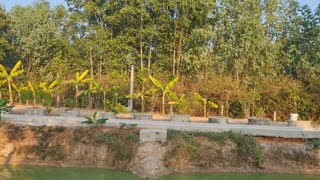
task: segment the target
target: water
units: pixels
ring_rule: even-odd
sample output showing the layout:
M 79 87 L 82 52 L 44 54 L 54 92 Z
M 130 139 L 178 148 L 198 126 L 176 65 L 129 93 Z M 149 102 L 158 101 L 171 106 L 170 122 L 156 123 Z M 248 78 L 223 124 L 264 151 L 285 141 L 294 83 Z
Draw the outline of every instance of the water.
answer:
M 87 168 L 58 168 L 50 167 L 28 166 L 0 166 L 0 179 L 3 180 L 110 180 L 136 180 L 141 179 L 127 172 L 112 170 L 101 169 Z M 320 176 L 306 175 L 280 174 L 269 174 L 247 173 L 217 173 L 213 174 L 193 174 L 173 175 L 165 176 L 158 179 L 163 180 L 211 180 L 215 179 L 220 180 L 286 180 L 320 180 Z
M 179 175 L 171 175 L 160 178 L 160 180 L 320 180 L 320 176 L 310 175 L 306 175 L 286 174 L 269 174 L 249 173 L 217 173 L 213 174 L 211 173 L 209 174 L 199 174 Z
M 139 180 L 141 179 L 127 172 L 112 170 L 103 169 L 85 168 L 60 168 L 50 167 L 28 166 L 0 166 L 0 179 L 3 180 Z

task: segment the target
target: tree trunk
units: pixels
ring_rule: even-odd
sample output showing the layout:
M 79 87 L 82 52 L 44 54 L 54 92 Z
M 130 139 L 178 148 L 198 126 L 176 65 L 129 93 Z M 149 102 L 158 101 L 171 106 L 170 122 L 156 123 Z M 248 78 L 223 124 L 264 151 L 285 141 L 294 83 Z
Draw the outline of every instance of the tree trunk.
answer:
M 220 105 L 221 109 L 220 107 L 220 116 L 223 116 L 224 112 L 224 104 L 222 102 Z
M 76 90 L 75 95 L 76 107 L 78 107 L 78 95 L 77 97 L 78 91 L 78 85 L 75 86 L 75 92 Z
M 142 14 L 143 8 L 143 2 L 141 5 L 140 23 L 140 62 L 141 70 L 143 70 L 143 31 L 142 33 L 143 29 L 143 12 Z
M 207 99 L 204 99 L 203 103 L 204 101 L 204 108 L 203 106 L 204 110 L 203 108 L 204 113 L 204 117 L 206 117 L 207 113 Z
M 90 66 L 90 74 L 93 81 L 93 62 L 92 51 L 92 47 L 90 46 L 89 52 Z
M 151 64 L 152 51 L 152 47 L 153 37 L 152 35 L 149 42 L 149 46 L 148 61 L 148 74 L 150 74 Z
M 100 55 L 99 68 L 98 72 L 99 76 L 100 77 L 101 77 L 102 71 L 102 55 Z
M 59 107 L 60 107 L 60 95 L 57 95 L 56 100 L 56 106 Z
M 142 110 L 141 110 L 143 114 L 145 110 L 144 100 L 144 96 L 142 94 L 141 98 L 141 102 Z
M 165 94 L 163 91 L 162 98 L 162 114 L 165 114 Z
M 9 94 L 9 98 L 10 104 L 13 103 L 13 99 L 11 85 L 11 81 L 8 80 L 8 86 Z
M 181 30 L 180 34 L 178 47 L 178 51 L 177 64 L 176 71 L 176 75 L 178 78 L 180 73 L 180 69 L 182 58 L 182 33 L 183 33 Z
M 89 93 L 88 96 L 89 105 L 89 109 L 92 109 L 93 105 L 92 107 L 92 100 L 91 93 Z
M 20 91 L 18 92 L 19 104 L 22 104 L 21 99 L 21 95 Z M 0 98 L 1 98 L 1 97 L 0 96 Z
M 175 58 L 176 54 L 175 47 L 176 49 L 175 45 L 176 47 L 175 41 L 176 27 L 174 29 L 174 38 L 173 42 L 174 40 L 173 45 L 173 62 L 172 67 L 173 65 L 173 71 L 172 69 L 173 76 L 175 76 L 176 70 L 176 56 Z

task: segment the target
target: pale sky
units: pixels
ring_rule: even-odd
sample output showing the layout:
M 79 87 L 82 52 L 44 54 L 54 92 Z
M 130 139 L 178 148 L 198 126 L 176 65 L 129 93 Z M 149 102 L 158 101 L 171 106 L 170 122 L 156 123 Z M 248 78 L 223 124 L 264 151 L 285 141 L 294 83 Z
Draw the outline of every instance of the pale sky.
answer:
M 11 9 L 13 6 L 18 5 L 24 6 L 29 5 L 36 1 L 37 0 L 0 0 L 0 4 L 4 5 L 4 6 L 7 11 Z M 67 4 L 65 0 L 48 0 L 48 2 L 49 2 L 51 6 L 53 6 L 57 5 L 62 4 L 66 6 L 67 6 Z
M 6 10 L 10 10 L 13 6 L 18 4 L 23 6 L 31 4 L 36 0 L 0 0 L 0 4 L 4 5 L 6 9 Z M 316 9 L 319 3 L 320 5 L 320 0 L 298 0 L 298 2 L 302 5 L 307 4 L 312 10 Z M 66 4 L 65 0 L 49 0 L 47 1 L 51 3 L 50 4 L 54 6 L 60 4 L 62 4 L 66 6 Z

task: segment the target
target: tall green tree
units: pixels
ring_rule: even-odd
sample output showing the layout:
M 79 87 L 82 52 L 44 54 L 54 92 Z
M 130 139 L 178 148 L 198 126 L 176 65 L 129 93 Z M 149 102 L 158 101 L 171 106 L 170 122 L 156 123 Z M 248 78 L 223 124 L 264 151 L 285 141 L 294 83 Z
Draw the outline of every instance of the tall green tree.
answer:
M 8 30 L 8 23 L 7 14 L 6 16 L 4 8 L 0 5 L 0 61 L 4 61 L 3 60 L 6 56 L 7 55 L 7 51 L 10 49 L 10 45 L 7 38 Z

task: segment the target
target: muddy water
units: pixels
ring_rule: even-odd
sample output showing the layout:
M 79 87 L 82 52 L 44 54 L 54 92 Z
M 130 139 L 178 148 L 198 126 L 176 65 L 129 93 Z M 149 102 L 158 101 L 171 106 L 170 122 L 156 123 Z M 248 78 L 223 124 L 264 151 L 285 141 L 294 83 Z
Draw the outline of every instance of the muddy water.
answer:
M 102 169 L 84 168 L 59 168 L 49 167 L 27 166 L 0 166 L 0 179 L 3 180 L 108 180 L 106 179 L 115 180 L 136 180 L 142 179 L 127 172 L 111 170 Z M 304 175 L 278 174 L 270 174 L 238 173 L 217 173 L 213 174 L 200 174 L 178 175 L 174 175 L 164 176 L 158 179 L 163 180 L 210 180 L 214 179 L 223 180 L 233 180 L 231 179 L 240 180 L 298 180 L 319 180 L 320 176 Z

